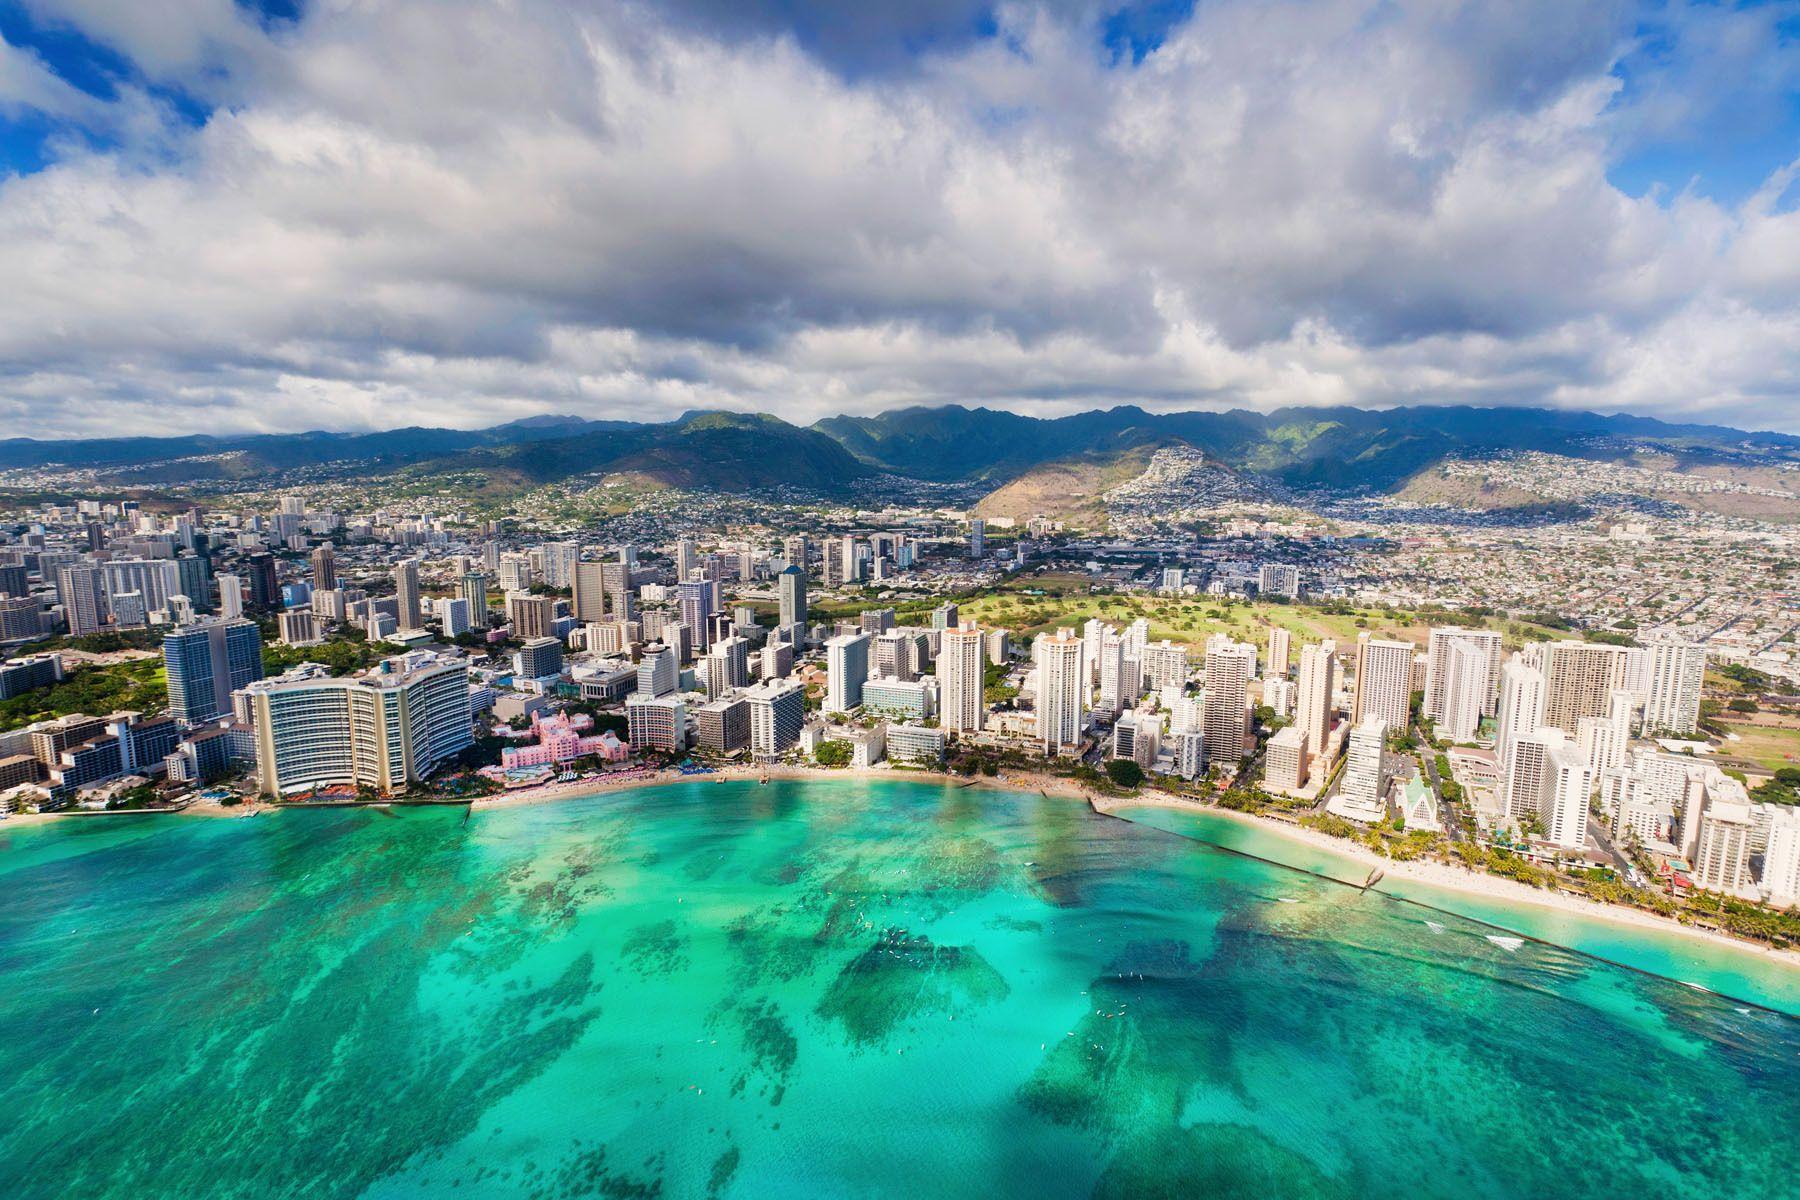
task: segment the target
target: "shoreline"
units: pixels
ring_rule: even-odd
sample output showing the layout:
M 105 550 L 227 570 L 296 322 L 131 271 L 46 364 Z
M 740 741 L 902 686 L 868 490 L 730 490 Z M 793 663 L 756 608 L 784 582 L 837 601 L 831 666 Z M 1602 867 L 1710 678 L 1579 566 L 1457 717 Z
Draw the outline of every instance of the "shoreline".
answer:
M 1362 846 L 1297 824 L 1166 796 L 1107 799 L 1094 801 L 1095 810 L 1127 820 L 1115 810 L 1133 808 L 1155 808 L 1216 815 L 1228 821 L 1268 832 L 1312 849 L 1332 853 L 1366 867 L 1381 869 L 1385 879 L 1395 877 L 1503 905 L 1527 905 L 1567 915 L 1591 918 L 1634 929 L 1664 932 L 1744 951 L 1800 970 L 1800 951 L 1778 948 L 1710 929 L 1696 927 L 1637 908 L 1598 901 L 1565 892 L 1534 888 L 1518 881 L 1433 860 L 1396 861 Z M 1415 899 L 1389 891 L 1389 897 L 1401 900 Z M 1380 882 L 1369 890 L 1381 892 Z
M 456 802 L 468 804 L 471 812 L 531 806 L 675 784 L 742 783 L 767 779 L 800 782 L 843 780 L 906 782 L 1006 792 L 1031 792 L 1081 802 L 1100 815 L 1130 820 L 1120 809 L 1153 808 L 1212 815 L 1369 868 L 1380 868 L 1383 874 L 1504 906 L 1522 905 L 1642 931 L 1657 931 L 1748 952 L 1790 968 L 1800 969 L 1800 950 L 1782 949 L 1710 929 L 1696 927 L 1640 909 L 1598 901 L 1560 891 L 1532 888 L 1520 882 L 1434 860 L 1397 861 L 1378 854 L 1364 846 L 1289 822 L 1223 808 L 1153 790 L 1120 797 L 1097 795 L 1070 777 L 1014 773 L 966 778 L 941 771 L 884 768 L 821 768 L 785 765 L 734 765 L 691 775 L 667 769 L 610 780 L 603 778 L 549 783 Z M 0 830 L 107 816 L 193 816 L 208 819 L 239 819 L 304 808 L 256 800 L 231 807 L 197 801 L 178 809 L 95 814 L 14 814 L 0 822 Z M 1320 875 L 1308 868 L 1271 859 L 1274 863 Z M 1388 891 L 1390 898 L 1406 901 L 1413 898 Z M 1338 880 L 1348 886 L 1360 886 L 1353 880 Z

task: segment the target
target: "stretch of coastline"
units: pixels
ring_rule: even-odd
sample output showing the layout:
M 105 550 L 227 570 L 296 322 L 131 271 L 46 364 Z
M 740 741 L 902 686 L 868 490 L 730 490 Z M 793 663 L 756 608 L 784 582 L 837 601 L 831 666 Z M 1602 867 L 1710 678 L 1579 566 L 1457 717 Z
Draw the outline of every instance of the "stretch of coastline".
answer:
M 469 802 L 473 812 L 549 803 L 680 783 L 705 784 L 775 780 L 810 782 L 857 780 L 918 783 L 1032 793 L 1084 802 L 1098 813 L 1127 820 L 1132 809 L 1161 809 L 1203 814 L 1245 826 L 1354 864 L 1365 877 L 1377 868 L 1387 880 L 1404 879 L 1506 908 L 1524 906 L 1607 922 L 1617 926 L 1669 934 L 1751 953 L 1789 968 L 1800 968 L 1800 952 L 1776 948 L 1623 905 L 1608 904 L 1570 893 L 1530 887 L 1520 882 L 1435 860 L 1396 861 L 1355 843 L 1281 819 L 1243 813 L 1154 790 L 1119 796 L 1100 794 L 1069 777 L 1014 771 L 994 776 L 965 777 L 938 771 L 772 765 L 730 766 L 692 775 L 673 770 L 641 770 L 542 784 L 476 798 Z M 207 818 L 250 818 L 295 807 L 253 800 L 230 807 L 199 800 L 180 809 L 150 812 Z M 17 814 L 0 823 L 0 830 L 57 821 L 101 818 L 103 814 Z M 1321 872 L 1299 864 L 1281 863 L 1316 874 Z M 1355 887 L 1360 880 L 1331 876 Z

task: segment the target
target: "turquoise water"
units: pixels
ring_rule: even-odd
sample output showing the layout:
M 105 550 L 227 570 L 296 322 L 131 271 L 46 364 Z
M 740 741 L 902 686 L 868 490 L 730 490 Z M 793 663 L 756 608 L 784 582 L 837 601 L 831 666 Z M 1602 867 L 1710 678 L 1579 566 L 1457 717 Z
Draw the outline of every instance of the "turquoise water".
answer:
M 9 1197 L 619 1197 L 1514 1196 L 1792 1197 L 1800 1099 L 1800 1021 L 1533 942 L 1509 952 L 1476 926 L 1038 796 L 900 783 L 689 784 L 474 815 L 451 809 L 293 812 L 233 821 L 108 819 L 0 833 L 0 1194 Z
M 1694 937 L 1675 930 L 1665 931 L 1534 905 L 1514 904 L 1390 874 L 1377 884 L 1381 891 L 1640 970 L 1701 986 L 1725 995 L 1800 1016 L 1800 968 L 1749 946 Z M 1366 879 L 1370 867 L 1356 859 L 1283 836 L 1279 831 L 1218 813 L 1141 807 L 1122 810 L 1120 815 L 1132 821 L 1352 883 Z

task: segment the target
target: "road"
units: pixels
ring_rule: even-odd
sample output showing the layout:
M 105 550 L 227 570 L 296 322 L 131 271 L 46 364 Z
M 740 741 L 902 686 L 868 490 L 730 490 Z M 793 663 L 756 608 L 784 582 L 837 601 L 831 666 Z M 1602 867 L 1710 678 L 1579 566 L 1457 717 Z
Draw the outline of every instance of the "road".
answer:
M 1435 763 L 1436 753 L 1422 726 L 1415 726 L 1413 732 L 1416 741 L 1421 748 L 1419 757 L 1430 785 L 1439 805 L 1441 825 L 1452 842 L 1465 840 L 1464 817 L 1457 807 L 1445 800 Z

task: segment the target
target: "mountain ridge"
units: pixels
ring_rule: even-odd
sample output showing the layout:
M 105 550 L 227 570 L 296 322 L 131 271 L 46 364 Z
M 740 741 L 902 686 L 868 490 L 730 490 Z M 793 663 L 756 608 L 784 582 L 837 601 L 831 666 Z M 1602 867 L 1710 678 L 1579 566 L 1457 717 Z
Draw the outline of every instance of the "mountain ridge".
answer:
M 1442 405 L 1367 410 L 1350 406 L 1150 412 L 1130 404 L 1045 418 L 978 406 L 909 406 L 869 416 L 832 415 L 803 427 L 766 413 L 696 409 L 668 422 L 597 420 L 570 414 L 545 414 L 473 431 L 414 426 L 384 431 L 43 441 L 27 438 L 0 440 L 0 468 L 69 467 L 115 472 L 112 482 L 231 478 L 339 462 L 419 476 L 462 471 L 486 471 L 497 485 L 528 486 L 586 474 L 619 475 L 667 486 L 746 490 L 787 484 L 837 494 L 879 472 L 944 484 L 978 485 L 991 492 L 1053 463 L 1099 466 L 1166 447 L 1188 446 L 1223 466 L 1290 487 L 1398 491 L 1416 476 L 1454 458 L 1534 451 L 1614 462 L 1651 449 L 1685 465 L 1800 463 L 1800 436 L 1585 411 Z

